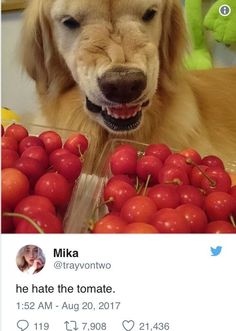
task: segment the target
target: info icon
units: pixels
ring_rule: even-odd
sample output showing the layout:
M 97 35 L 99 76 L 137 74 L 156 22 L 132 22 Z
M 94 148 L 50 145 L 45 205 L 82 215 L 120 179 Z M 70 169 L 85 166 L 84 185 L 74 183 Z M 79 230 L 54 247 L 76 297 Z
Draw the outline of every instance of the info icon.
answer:
M 231 7 L 229 5 L 225 4 L 224 4 L 220 6 L 219 11 L 219 12 L 221 16 L 229 16 L 231 12 Z

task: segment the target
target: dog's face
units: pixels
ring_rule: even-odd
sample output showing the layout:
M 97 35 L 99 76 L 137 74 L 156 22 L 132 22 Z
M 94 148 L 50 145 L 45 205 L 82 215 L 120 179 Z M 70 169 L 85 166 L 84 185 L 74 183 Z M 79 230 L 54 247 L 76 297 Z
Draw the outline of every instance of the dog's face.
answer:
M 59 52 L 65 60 L 74 78 L 87 98 L 86 108 L 89 114 L 103 126 L 112 131 L 123 131 L 136 129 L 141 124 L 142 107 L 147 106 L 156 89 L 159 67 L 158 48 L 161 32 L 161 14 L 163 7 L 161 0 L 137 0 L 129 1 L 125 0 L 117 1 L 100 0 L 100 1 L 87 0 L 75 1 L 55 0 L 51 9 L 51 15 L 53 22 L 53 33 Z
M 90 0 L 37 0 L 37 5 L 27 13 L 32 15 L 32 11 L 41 11 L 35 19 L 40 26 L 40 40 L 38 44 L 42 43 L 41 50 L 45 59 L 40 61 L 42 67 L 40 74 L 35 67 L 33 74 L 28 63 L 28 71 L 35 80 L 39 80 L 43 70 L 47 71 L 47 82 L 48 86 L 54 81 L 66 81 L 62 76 L 66 74 L 78 84 L 86 98 L 85 109 L 90 117 L 99 123 L 108 130 L 114 132 L 125 132 L 135 130 L 140 127 L 145 109 L 149 107 L 152 98 L 160 82 L 159 78 L 161 71 L 166 70 L 166 76 L 172 76 L 168 71 L 175 61 L 174 47 L 171 43 L 178 42 L 179 34 L 176 41 L 172 40 L 180 32 L 174 30 L 178 24 L 172 26 L 173 31 L 170 30 L 171 24 L 178 22 L 179 8 L 175 0 Z M 61 72 L 57 69 L 61 65 Z M 168 27 L 168 31 L 164 30 Z

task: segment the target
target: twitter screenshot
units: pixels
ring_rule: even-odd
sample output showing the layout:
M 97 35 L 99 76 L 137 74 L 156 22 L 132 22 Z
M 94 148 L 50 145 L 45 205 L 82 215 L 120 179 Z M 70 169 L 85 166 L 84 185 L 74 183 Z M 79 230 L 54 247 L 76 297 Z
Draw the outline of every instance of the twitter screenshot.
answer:
M 40 236 L 36 235 L 23 235 L 15 237 L 3 235 L 1 251 L 2 267 L 1 288 L 2 306 L 1 330 L 24 331 L 50 330 L 55 331 L 93 330 L 126 331 L 153 331 L 160 330 L 183 331 L 224 331 L 232 331 L 236 329 L 235 311 L 233 303 L 236 293 L 236 288 L 232 285 L 236 275 L 235 257 L 236 247 L 235 235 L 208 235 L 204 236 L 168 235 L 157 236 L 128 235 L 120 237 L 116 235 L 106 236 L 72 235 L 64 237 L 57 235 Z M 31 268 L 25 268 L 22 257 L 29 262 Z
M 1 198 L 0 270 L 1 305 L 0 331 L 236 331 L 236 0 L 1 0 L 2 37 L 1 164 Z

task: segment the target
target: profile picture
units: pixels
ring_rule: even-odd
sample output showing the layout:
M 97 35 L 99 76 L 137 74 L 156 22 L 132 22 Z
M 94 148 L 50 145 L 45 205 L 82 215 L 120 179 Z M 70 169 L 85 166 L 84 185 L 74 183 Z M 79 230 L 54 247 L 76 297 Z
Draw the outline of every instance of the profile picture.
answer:
M 41 248 L 35 245 L 26 245 L 21 248 L 18 252 L 16 258 L 16 262 L 17 266 L 23 273 L 30 274 L 35 274 L 39 272 L 44 268 L 45 262 L 45 257 L 43 252 Z

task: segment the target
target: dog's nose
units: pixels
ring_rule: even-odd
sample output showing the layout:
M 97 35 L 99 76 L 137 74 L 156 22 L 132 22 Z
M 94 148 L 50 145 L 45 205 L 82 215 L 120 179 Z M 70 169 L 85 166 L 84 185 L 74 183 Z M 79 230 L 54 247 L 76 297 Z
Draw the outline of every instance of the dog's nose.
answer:
M 118 103 L 128 103 L 133 101 L 137 99 L 141 95 L 143 91 L 146 87 L 147 81 L 146 77 L 142 71 L 138 69 L 132 68 L 131 69 L 125 68 L 117 68 L 106 71 L 98 80 L 98 84 L 104 96 L 109 100 Z

